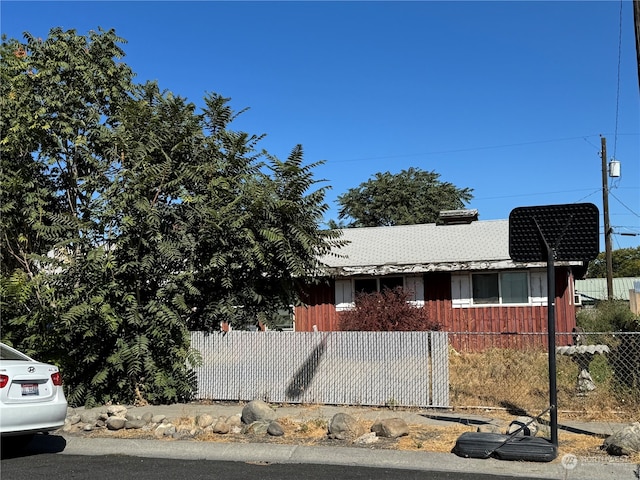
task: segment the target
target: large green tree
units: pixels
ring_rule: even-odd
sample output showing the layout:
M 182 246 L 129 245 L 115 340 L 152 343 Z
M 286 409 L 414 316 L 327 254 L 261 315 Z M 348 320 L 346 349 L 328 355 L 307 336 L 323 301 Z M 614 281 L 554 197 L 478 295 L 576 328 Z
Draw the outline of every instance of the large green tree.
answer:
M 388 172 L 376 173 L 373 178 L 339 196 L 338 201 L 340 206 L 339 219 L 349 220 L 348 227 L 362 227 L 403 225 L 435 222 L 440 211 L 459 209 L 472 199 L 472 188 L 459 188 L 448 182 L 442 182 L 438 173 L 425 171 L 412 167 L 397 174 Z
M 237 115 L 221 95 L 209 94 L 202 112 L 183 98 L 161 91 L 155 83 L 132 84 L 133 71 L 121 60 L 124 54 L 114 30 L 81 34 L 54 28 L 45 41 L 26 35 L 26 42 L 3 38 L 1 66 L 2 224 L 1 253 L 2 339 L 41 358 L 61 364 L 70 403 L 90 405 L 103 402 L 169 402 L 189 399 L 195 388 L 193 369 L 198 357 L 189 347 L 189 328 L 215 330 L 222 321 L 239 326 L 260 321 L 268 323 L 278 311 L 298 302 L 296 286 L 316 267 L 316 259 L 338 241 L 335 232 L 320 231 L 318 225 L 328 206 L 324 203 L 325 187 L 318 187 L 312 173 L 315 164 L 304 166 L 301 146 L 295 147 L 285 162 L 257 148 L 262 136 L 233 131 L 230 125 Z
M 612 269 L 613 277 L 636 277 L 640 276 L 640 245 L 639 247 L 623 248 L 612 251 Z M 587 275 L 588 278 L 602 278 L 606 277 L 606 263 L 605 252 L 601 252 L 594 260 L 589 263 Z

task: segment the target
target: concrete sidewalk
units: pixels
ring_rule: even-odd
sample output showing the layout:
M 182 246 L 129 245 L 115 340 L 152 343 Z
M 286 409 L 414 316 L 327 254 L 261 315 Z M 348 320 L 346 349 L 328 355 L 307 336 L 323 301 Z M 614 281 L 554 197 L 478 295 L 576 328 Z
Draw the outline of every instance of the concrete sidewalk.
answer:
M 610 457 L 606 460 L 581 458 L 559 458 L 552 463 L 512 462 L 490 459 L 482 460 L 461 458 L 451 453 L 419 452 L 392 450 L 362 446 L 308 446 L 262 443 L 205 442 L 196 440 L 162 440 L 103 438 L 63 434 L 61 438 L 65 446 L 57 451 L 62 454 L 85 455 L 105 455 L 114 454 L 147 457 L 277 463 L 297 463 L 350 465 L 450 472 L 475 472 L 528 478 L 598 480 L 620 480 L 636 478 L 637 465 Z M 347 413 L 357 419 L 371 422 L 392 417 L 402 418 L 410 425 L 450 426 L 456 424 L 475 426 L 484 425 L 504 425 L 504 421 L 477 414 L 414 409 L 397 409 L 350 406 L 312 405 L 280 405 L 276 407 L 276 416 L 304 422 L 319 419 L 328 421 L 337 413 Z M 128 407 L 128 413 L 138 417 L 148 413 L 164 415 L 171 420 L 208 414 L 214 417 L 235 415 L 242 412 L 243 404 L 239 403 L 194 403 L 154 406 Z M 572 422 L 559 425 L 560 430 L 603 437 L 623 428 L 625 424 L 602 422 Z M 38 437 L 32 444 L 31 449 L 46 451 L 46 437 Z M 82 414 L 84 408 L 71 410 L 70 414 Z
M 67 455 L 124 455 L 145 458 L 166 458 L 187 460 L 301 464 L 326 464 L 348 466 L 358 466 L 439 472 L 472 472 L 521 478 L 593 480 L 631 480 L 635 478 L 638 466 L 627 463 L 593 463 L 578 461 L 565 467 L 566 462 L 540 463 L 503 461 L 492 459 L 481 460 L 460 458 L 453 454 L 425 452 L 415 452 L 346 447 L 315 447 L 260 443 L 231 443 L 201 442 L 193 440 L 156 440 L 97 438 L 74 436 L 42 435 L 36 437 L 29 447 L 30 453 L 57 453 Z

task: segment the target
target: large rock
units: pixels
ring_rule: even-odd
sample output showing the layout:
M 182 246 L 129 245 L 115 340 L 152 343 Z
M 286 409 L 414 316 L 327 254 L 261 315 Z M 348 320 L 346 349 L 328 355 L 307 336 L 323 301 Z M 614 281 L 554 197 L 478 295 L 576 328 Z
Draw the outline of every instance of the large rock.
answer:
M 329 434 L 329 438 L 342 440 L 358 438 L 364 434 L 365 430 L 354 417 L 344 413 L 338 413 L 333 416 L 328 428 Z
M 401 437 L 409 434 L 409 428 L 407 423 L 402 418 L 390 418 L 378 421 L 372 425 L 371 432 L 374 432 L 378 437 L 395 438 Z
M 201 428 L 205 428 L 213 424 L 214 422 L 214 418 L 210 415 L 205 413 L 198 416 L 196 422 L 197 426 Z
M 112 416 L 120 417 L 124 418 L 125 417 L 127 413 L 127 409 L 125 406 L 119 405 L 111 405 L 107 407 L 107 413 L 109 417 L 114 417 Z
M 80 421 L 85 424 L 90 424 L 95 425 L 96 421 L 97 421 L 100 415 L 100 412 L 94 409 L 92 410 L 87 410 L 83 411 L 80 415 Z
M 230 415 L 226 420 L 226 422 L 231 428 L 236 427 L 241 427 L 242 425 L 242 421 L 241 414 Z
M 267 403 L 261 400 L 253 400 L 244 407 L 242 411 L 242 422 L 247 425 L 259 421 L 264 421 L 269 422 L 276 419 L 276 413 Z
M 224 418 L 219 418 L 213 425 L 212 430 L 214 433 L 219 434 L 227 434 L 231 431 L 231 426 L 228 424 Z
M 157 414 L 156 415 L 152 415 L 151 422 L 151 423 L 158 424 L 163 423 L 167 417 L 165 416 L 167 415 Z
M 271 421 L 267 429 L 267 433 L 272 436 L 283 436 L 285 432 L 284 431 L 283 427 L 276 421 Z
M 619 456 L 626 455 L 630 455 L 640 452 L 640 422 L 636 422 L 631 425 L 626 427 L 610 436 L 606 438 L 602 447 L 604 449 L 611 455 Z
M 247 425 L 243 428 L 242 433 L 244 434 L 258 436 L 263 436 L 267 434 L 269 426 L 272 422 L 261 420 L 259 420 Z
M 162 424 L 161 424 L 155 429 L 154 434 L 156 437 L 160 438 L 164 436 L 172 436 L 175 432 L 176 434 L 176 427 L 173 425 L 169 423 L 164 423 Z
M 70 425 L 74 425 L 81 422 L 81 416 L 77 414 L 74 414 L 66 418 L 66 420 Z
M 127 421 L 126 418 L 118 416 L 113 416 L 108 418 L 106 422 L 107 429 L 112 430 L 120 430 L 124 428 Z
M 146 423 L 144 420 L 140 419 L 134 419 L 132 420 L 126 419 L 124 427 L 126 429 L 140 429 L 144 427 L 145 427 Z M 111 417 L 114 418 L 118 418 L 116 417 Z

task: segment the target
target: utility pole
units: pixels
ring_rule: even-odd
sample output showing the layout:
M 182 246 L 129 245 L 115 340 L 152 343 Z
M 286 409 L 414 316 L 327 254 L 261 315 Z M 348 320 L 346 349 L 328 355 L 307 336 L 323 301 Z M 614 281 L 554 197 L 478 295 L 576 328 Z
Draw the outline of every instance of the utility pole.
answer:
M 603 204 L 604 224 L 605 255 L 606 263 L 607 295 L 608 300 L 613 300 L 613 275 L 612 258 L 611 235 L 611 229 L 609 215 L 609 206 L 608 197 L 609 197 L 607 168 L 606 137 L 601 137 L 601 149 L 602 171 Z

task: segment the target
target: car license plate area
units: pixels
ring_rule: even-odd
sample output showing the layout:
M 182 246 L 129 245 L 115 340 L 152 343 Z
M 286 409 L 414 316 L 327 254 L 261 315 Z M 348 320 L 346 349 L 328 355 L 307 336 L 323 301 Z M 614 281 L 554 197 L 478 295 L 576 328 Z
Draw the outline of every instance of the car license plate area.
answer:
M 28 396 L 38 396 L 39 394 L 39 385 L 36 383 L 22 383 L 21 386 L 22 395 L 23 397 Z

